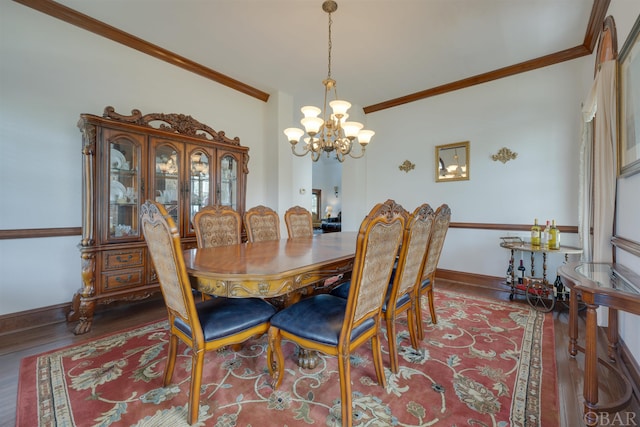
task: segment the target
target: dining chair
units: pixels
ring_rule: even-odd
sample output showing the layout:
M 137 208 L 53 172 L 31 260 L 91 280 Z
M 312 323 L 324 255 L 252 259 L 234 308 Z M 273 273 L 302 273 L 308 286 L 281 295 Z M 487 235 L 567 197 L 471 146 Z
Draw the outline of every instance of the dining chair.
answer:
M 230 206 L 217 205 L 204 207 L 194 215 L 193 222 L 198 247 L 202 248 L 223 246 L 241 243 L 242 216 Z
M 284 217 L 289 238 L 309 237 L 313 237 L 313 224 L 311 212 L 300 206 L 295 206 L 286 210 Z
M 379 340 L 381 309 L 404 228 L 403 208 L 391 200 L 373 207 L 361 224 L 357 239 L 350 291 L 347 299 L 327 294 L 317 294 L 302 300 L 280 311 L 272 317 L 269 332 L 269 347 L 267 353 L 267 363 L 276 390 L 281 384 L 285 370 L 281 339 L 289 340 L 308 350 L 314 350 L 337 357 L 341 398 L 342 426 L 352 426 L 352 406 L 350 368 L 350 353 L 370 340 L 378 383 L 385 388 L 386 383 Z
M 434 212 L 430 205 L 425 203 L 415 209 L 412 215 L 405 211 L 406 219 L 402 243 L 387 291 L 382 310 L 385 319 L 389 349 L 390 367 L 393 373 L 398 373 L 397 337 L 395 323 L 399 314 L 407 312 L 408 328 L 412 347 L 417 350 L 419 346 L 414 304 L 417 299 L 413 297 L 420 287 L 424 264 L 426 259 L 426 253 L 434 221 Z M 346 298 L 350 287 L 350 282 L 345 282 L 334 289 L 330 294 Z
M 415 295 L 421 285 L 421 280 L 426 259 L 427 248 L 434 224 L 434 212 L 430 205 L 425 203 L 414 210 L 407 220 L 403 236 L 402 244 L 397 262 L 397 266 L 394 270 L 383 308 L 383 313 L 385 318 L 389 348 L 390 367 L 393 373 L 398 373 L 398 361 L 396 325 L 396 320 L 399 314 L 406 312 L 411 344 L 416 351 L 419 347 L 417 331 L 417 319 L 414 314 L 416 312 L 414 305 L 416 300 Z
M 280 240 L 280 224 L 278 214 L 272 208 L 260 205 L 247 210 L 244 215 L 244 223 L 247 234 L 248 242 L 256 242 L 274 240 Z
M 178 339 L 191 348 L 191 376 L 188 400 L 188 423 L 192 424 L 198 421 L 201 382 L 205 353 L 233 344 L 241 343 L 252 337 L 261 335 L 269 329 L 269 320 L 276 311 L 272 305 L 262 299 L 252 298 L 214 298 L 196 303 L 193 295 L 182 252 L 179 232 L 174 222 L 162 205 L 152 201 L 146 201 L 141 208 L 141 225 L 151 259 L 155 268 L 168 314 L 170 336 L 168 354 L 163 379 L 163 388 L 171 382 L 176 362 Z
M 416 300 L 414 304 L 415 310 L 415 315 L 417 326 L 418 338 L 420 341 L 424 339 L 424 333 L 422 319 L 421 299 L 423 295 L 427 295 L 432 323 L 437 324 L 437 318 L 435 310 L 433 287 L 437 267 L 451 219 L 451 210 L 447 204 L 443 204 L 436 209 L 433 228 L 428 247 L 422 277 L 422 282 L 418 292 L 415 293 Z

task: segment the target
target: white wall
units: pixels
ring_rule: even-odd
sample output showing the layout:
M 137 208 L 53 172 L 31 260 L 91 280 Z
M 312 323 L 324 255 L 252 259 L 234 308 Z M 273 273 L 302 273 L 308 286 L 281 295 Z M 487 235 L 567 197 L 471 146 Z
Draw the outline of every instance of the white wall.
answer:
M 268 204 L 265 174 L 273 168 L 265 165 L 265 119 L 267 104 L 208 80 L 11 1 L 0 2 L 0 157 L 2 161 L 0 178 L 0 229 L 18 229 L 60 227 L 79 227 L 81 223 L 81 135 L 76 126 L 80 113 L 102 114 L 105 106 L 110 105 L 124 115 L 136 108 L 143 112 L 185 113 L 231 137 L 238 136 L 242 144 L 250 147 L 247 207 L 260 203 Z M 81 284 L 78 237 L 6 240 L 0 241 L 0 314 L 9 313 L 68 302 Z M 251 118 L 252 126 L 247 126 L 247 117 Z
M 376 139 L 367 150 L 368 162 L 377 166 L 367 170 L 366 205 L 392 197 L 410 211 L 423 202 L 429 202 L 434 209 L 444 202 L 452 208 L 452 222 L 530 224 L 536 217 L 543 223 L 554 218 L 559 225 L 577 225 L 579 147 L 580 143 L 580 104 L 590 86 L 593 66 L 592 58 L 588 57 L 525 73 L 371 114 L 369 124 L 376 132 Z M 501 277 L 506 272 L 508 253 L 499 247 L 500 237 L 514 232 L 450 229 L 440 263 L 441 268 Z M 435 146 L 460 141 L 470 141 L 470 181 L 437 182 L 435 178 Z M 518 154 L 517 158 L 504 164 L 491 158 L 501 147 L 507 147 Z M 407 173 L 398 169 L 405 159 L 415 163 L 415 169 Z M 563 235 L 563 243 L 570 244 L 575 236 Z

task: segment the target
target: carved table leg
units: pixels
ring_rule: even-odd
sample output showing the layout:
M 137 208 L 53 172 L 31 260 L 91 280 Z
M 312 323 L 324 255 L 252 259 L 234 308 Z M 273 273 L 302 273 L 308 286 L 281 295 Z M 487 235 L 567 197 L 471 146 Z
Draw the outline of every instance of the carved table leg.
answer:
M 610 361 L 614 362 L 617 360 L 618 342 L 618 310 L 613 308 L 609 308 L 608 319 L 607 335 L 608 339 L 608 356 Z
M 318 364 L 319 360 L 319 357 L 316 350 L 310 350 L 300 347 L 299 346 L 298 355 L 298 365 L 303 368 L 307 369 L 311 369 L 315 368 Z
M 587 304 L 586 323 L 585 350 L 584 385 L 583 395 L 584 397 L 584 421 L 589 426 L 597 425 L 597 415 L 596 411 L 598 402 L 597 348 L 597 305 L 591 304 Z
M 577 322 L 578 304 L 578 294 L 574 291 L 570 289 L 569 296 L 569 344 L 568 348 L 569 354 L 574 358 L 577 354 L 577 346 L 578 326 Z

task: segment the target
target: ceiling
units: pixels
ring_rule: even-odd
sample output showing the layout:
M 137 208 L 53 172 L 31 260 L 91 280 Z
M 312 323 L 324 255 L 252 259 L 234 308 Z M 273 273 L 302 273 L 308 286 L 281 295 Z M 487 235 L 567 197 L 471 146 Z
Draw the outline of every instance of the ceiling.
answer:
M 590 0 L 338 0 L 338 10 L 332 14 L 332 77 L 337 80 L 339 97 L 364 107 L 404 96 L 582 45 L 589 30 L 589 22 L 594 3 Z M 321 0 L 60 0 L 61 4 L 269 94 L 279 90 L 293 95 L 295 104 L 320 104 L 322 100 L 322 80 L 327 76 L 328 42 L 328 16 L 321 8 Z

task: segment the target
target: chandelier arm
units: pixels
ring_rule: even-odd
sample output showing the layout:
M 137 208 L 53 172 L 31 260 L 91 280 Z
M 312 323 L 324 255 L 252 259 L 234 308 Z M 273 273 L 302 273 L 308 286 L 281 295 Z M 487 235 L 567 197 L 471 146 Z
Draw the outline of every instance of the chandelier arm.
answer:
M 352 148 L 352 142 L 345 138 L 338 138 L 335 143 L 336 151 L 338 151 L 343 155 L 349 154 Z
M 298 145 L 291 145 L 291 149 L 293 154 L 299 157 L 303 157 L 307 155 L 309 151 L 311 151 L 308 145 L 307 145 L 302 149 L 305 150 L 301 153 L 296 152 L 296 146 Z
M 352 150 L 350 153 L 348 153 L 350 157 L 355 158 L 353 159 L 358 159 L 364 157 L 366 149 L 363 147 L 361 147 L 361 151 L 359 155 L 354 154 Z

